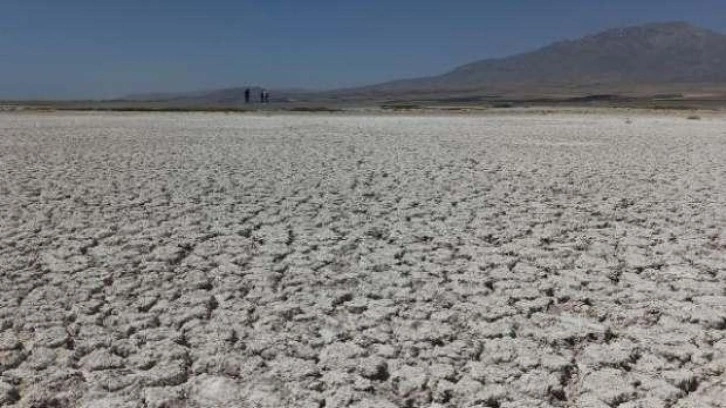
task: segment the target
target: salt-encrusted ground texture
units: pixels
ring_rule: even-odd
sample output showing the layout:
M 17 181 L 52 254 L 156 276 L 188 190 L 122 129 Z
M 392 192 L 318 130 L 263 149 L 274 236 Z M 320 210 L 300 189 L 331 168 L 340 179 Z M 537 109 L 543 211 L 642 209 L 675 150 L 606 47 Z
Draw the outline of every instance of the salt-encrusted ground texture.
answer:
M 263 116 L 207 114 L 4 114 L 0 121 L 0 405 L 14 407 L 522 407 L 726 407 L 726 117 L 691 121 L 682 117 L 601 115 L 438 116 Z

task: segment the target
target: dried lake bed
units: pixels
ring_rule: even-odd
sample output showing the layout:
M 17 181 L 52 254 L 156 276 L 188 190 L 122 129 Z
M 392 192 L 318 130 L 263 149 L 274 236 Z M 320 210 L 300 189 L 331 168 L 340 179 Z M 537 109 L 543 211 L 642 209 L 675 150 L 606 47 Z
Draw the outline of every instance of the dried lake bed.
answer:
M 726 407 L 726 115 L 693 120 L 673 114 L 567 113 L 544 115 L 274 115 L 191 113 L 0 113 L 0 407 L 500 407 L 622 407 Z

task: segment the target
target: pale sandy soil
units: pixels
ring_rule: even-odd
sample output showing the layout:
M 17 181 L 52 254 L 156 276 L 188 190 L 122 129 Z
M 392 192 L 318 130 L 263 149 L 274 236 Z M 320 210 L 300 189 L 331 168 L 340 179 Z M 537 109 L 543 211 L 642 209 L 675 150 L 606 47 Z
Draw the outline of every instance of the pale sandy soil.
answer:
M 726 117 L 712 116 L 699 121 L 661 115 L 589 114 L 451 116 L 148 114 L 0 113 L 0 405 L 11 407 L 615 407 L 726 407 Z

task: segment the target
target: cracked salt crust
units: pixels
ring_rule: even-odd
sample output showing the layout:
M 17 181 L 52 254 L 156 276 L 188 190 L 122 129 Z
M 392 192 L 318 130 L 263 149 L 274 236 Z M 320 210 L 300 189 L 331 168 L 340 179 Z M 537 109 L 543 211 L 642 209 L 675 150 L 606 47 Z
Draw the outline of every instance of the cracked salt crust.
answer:
M 613 114 L 583 114 L 455 116 L 406 116 L 159 114 L 2 113 L 0 125 L 0 405 L 11 407 L 51 406 L 66 407 L 322 407 L 726 407 L 726 132 L 726 120 L 717 116 L 697 122 L 678 117 L 638 115 L 632 122 Z

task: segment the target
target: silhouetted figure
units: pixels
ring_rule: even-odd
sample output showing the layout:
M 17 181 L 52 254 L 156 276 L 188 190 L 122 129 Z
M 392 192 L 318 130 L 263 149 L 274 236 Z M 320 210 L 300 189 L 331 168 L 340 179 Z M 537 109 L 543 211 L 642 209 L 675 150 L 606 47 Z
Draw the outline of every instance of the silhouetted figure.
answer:
M 265 103 L 269 103 L 270 93 L 267 91 L 265 91 L 265 93 L 264 97 Z
M 263 103 L 264 103 L 265 99 L 265 92 L 266 91 L 262 90 L 260 92 L 260 102 Z
M 245 99 L 245 103 L 250 103 L 250 98 L 251 92 L 249 88 L 247 88 L 244 93 Z

